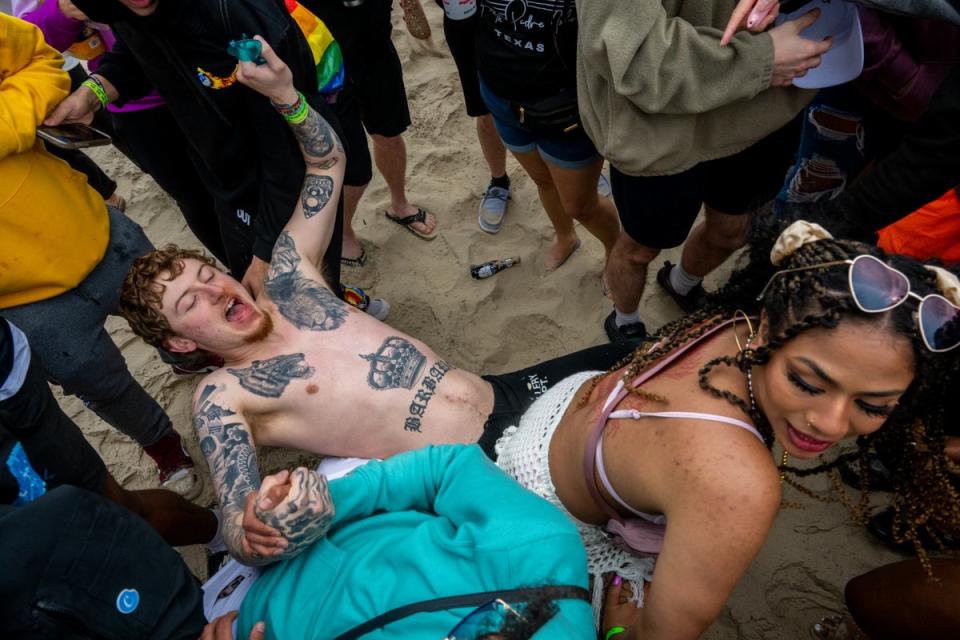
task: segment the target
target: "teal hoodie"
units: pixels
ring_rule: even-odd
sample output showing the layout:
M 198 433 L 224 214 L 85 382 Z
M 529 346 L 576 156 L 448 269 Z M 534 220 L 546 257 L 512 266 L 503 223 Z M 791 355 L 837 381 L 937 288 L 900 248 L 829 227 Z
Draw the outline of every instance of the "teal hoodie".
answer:
M 588 586 L 586 554 L 573 523 L 554 506 L 519 485 L 490 462 L 476 445 L 434 446 L 396 456 L 384 462 L 372 462 L 329 484 L 336 514 L 328 534 L 298 556 L 269 567 L 252 587 L 241 608 L 237 637 L 246 639 L 253 624 L 263 619 L 268 640 L 330 639 L 393 608 L 428 599 L 481 592 L 547 585 Z M 388 638 L 440 640 L 475 606 L 455 610 L 415 614 L 365 636 L 369 639 Z M 595 639 L 591 606 L 583 600 L 559 601 L 560 613 L 537 634 L 536 638 Z

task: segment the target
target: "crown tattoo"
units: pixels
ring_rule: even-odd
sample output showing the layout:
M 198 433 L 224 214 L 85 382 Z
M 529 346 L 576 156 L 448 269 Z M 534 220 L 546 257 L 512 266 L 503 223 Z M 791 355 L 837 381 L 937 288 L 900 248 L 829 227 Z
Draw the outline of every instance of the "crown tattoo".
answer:
M 371 388 L 378 390 L 401 388 L 411 389 L 415 383 L 426 362 L 426 356 L 407 340 L 394 336 L 386 339 L 376 353 L 366 354 L 360 354 L 361 358 L 370 362 L 370 371 L 368 375 L 368 383 Z

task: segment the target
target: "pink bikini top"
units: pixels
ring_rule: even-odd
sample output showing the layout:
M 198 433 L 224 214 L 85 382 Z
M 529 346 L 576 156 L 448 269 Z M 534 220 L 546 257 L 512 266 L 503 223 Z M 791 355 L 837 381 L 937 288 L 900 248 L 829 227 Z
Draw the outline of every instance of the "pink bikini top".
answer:
M 613 410 L 630 392 L 621 379 L 609 395 L 595 424 L 588 436 L 584 453 L 583 464 L 587 487 L 594 500 L 610 518 L 605 529 L 631 550 L 643 554 L 657 554 L 661 551 L 666 525 L 665 516 L 647 514 L 633 508 L 618 495 L 606 475 L 602 453 L 603 432 L 610 419 L 669 418 L 688 418 L 726 424 L 747 430 L 763 442 L 763 438 L 753 425 L 741 420 L 708 413 L 678 411 L 674 412 L 643 412 L 636 410 Z M 645 371 L 632 382 L 632 387 L 638 387 L 674 362 L 694 345 L 732 323 L 732 318 L 709 330 L 696 340 L 681 347 Z M 621 507 L 638 517 L 624 519 L 618 512 L 602 495 L 594 480 L 594 472 L 613 500 Z

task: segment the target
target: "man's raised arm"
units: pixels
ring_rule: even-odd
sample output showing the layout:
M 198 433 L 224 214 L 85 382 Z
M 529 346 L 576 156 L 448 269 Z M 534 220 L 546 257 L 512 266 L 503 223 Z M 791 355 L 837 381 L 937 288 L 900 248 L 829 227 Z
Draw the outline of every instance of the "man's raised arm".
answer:
M 293 214 L 278 239 L 271 264 L 276 263 L 277 252 L 285 246 L 294 247 L 298 257 L 312 265 L 317 264 L 329 245 L 336 221 L 337 207 L 341 193 L 346 160 L 343 148 L 333 129 L 325 119 L 312 109 L 303 96 L 296 91 L 289 68 L 260 36 L 255 37 L 261 44 L 265 64 L 257 65 L 252 62 L 239 62 L 238 81 L 269 98 L 274 106 L 291 128 L 300 146 L 306 166 L 306 174 L 299 199 Z

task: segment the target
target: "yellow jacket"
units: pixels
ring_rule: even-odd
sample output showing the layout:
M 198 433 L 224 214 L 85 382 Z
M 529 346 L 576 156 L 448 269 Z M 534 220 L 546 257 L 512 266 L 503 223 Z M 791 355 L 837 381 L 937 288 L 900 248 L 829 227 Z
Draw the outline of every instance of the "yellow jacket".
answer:
M 62 57 L 45 44 L 41 32 L 34 25 L 0 13 L 0 309 L 51 298 L 73 288 L 85 278 L 102 259 L 109 239 L 109 219 L 103 199 L 87 184 L 85 176 L 73 170 L 64 162 L 50 155 L 35 135 L 36 127 L 69 92 L 69 77 L 62 70 Z

